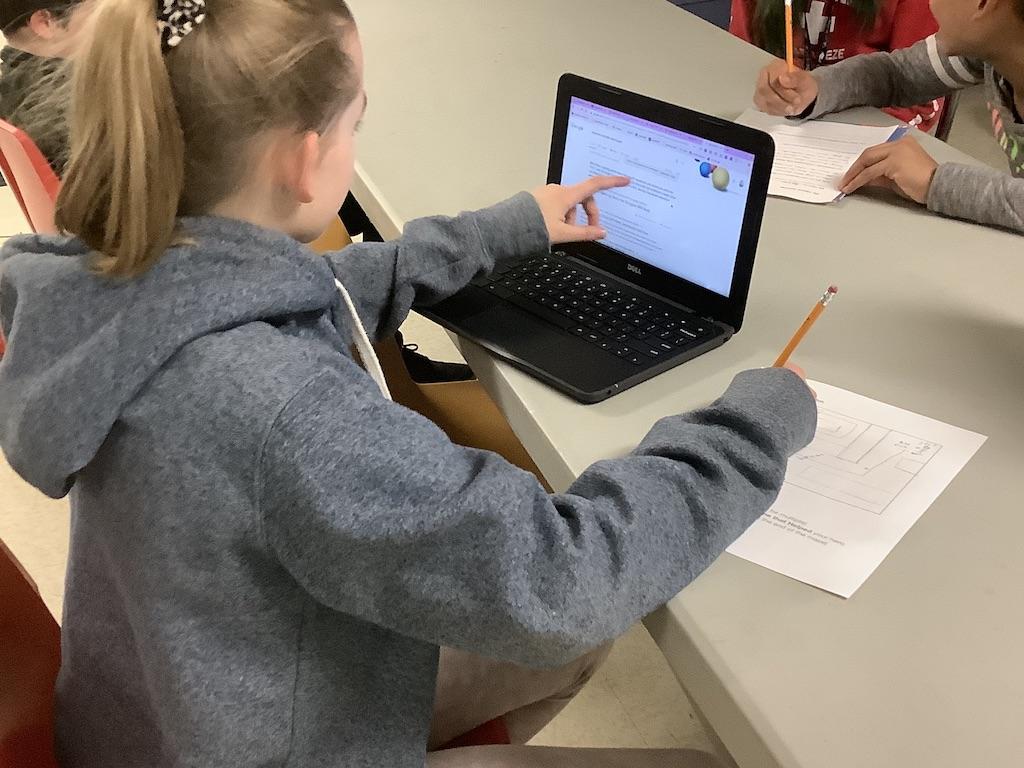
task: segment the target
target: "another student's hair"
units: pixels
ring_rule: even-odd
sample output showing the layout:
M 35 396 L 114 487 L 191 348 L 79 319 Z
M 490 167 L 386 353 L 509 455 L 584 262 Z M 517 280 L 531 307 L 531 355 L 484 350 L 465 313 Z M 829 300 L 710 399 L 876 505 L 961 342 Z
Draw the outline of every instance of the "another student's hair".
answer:
M 20 98 L 11 99 L 0 115 L 7 122 L 25 132 L 43 153 L 58 176 L 62 175 L 68 159 L 67 104 L 70 100 L 71 88 L 69 77 L 69 62 L 56 59 L 15 53 L 11 56 L 20 56 L 16 71 L 10 76 L 18 85 L 11 88 Z
M 358 93 L 353 63 L 340 47 L 341 32 L 354 21 L 344 0 L 209 0 L 206 20 L 166 55 L 161 52 L 154 0 L 101 0 L 95 16 L 95 36 L 75 64 L 71 118 L 71 158 L 57 203 L 56 222 L 60 229 L 78 236 L 96 252 L 96 269 L 109 276 L 136 276 L 151 266 L 175 239 L 176 216 L 204 214 L 241 185 L 257 151 L 255 139 L 272 129 L 325 132 Z
M 750 0 L 754 5 L 752 30 L 754 43 L 768 52 L 780 57 L 785 56 L 785 5 L 783 0 Z M 851 0 L 850 4 L 857 18 L 865 29 L 872 28 L 883 5 L 883 0 Z M 807 10 L 811 0 L 794 0 L 794 24 L 798 24 Z M 1015 0 L 1023 4 L 1024 0 Z

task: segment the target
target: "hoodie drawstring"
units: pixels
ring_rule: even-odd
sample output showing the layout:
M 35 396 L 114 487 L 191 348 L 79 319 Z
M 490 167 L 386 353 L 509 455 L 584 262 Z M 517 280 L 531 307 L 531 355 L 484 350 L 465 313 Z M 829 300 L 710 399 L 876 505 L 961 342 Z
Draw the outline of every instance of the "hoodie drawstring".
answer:
M 346 288 L 340 281 L 336 279 L 336 284 L 351 317 L 355 331 L 355 344 L 365 367 L 370 376 L 376 383 L 385 399 L 389 400 L 393 399 L 387 385 L 381 364 L 371 344 L 365 329 L 359 317 L 354 304 Z

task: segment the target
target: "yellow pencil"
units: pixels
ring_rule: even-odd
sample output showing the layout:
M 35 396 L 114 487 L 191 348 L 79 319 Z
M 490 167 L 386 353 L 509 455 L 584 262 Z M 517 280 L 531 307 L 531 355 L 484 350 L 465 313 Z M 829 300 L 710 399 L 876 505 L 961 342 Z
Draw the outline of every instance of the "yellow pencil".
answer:
M 794 58 L 793 21 L 793 4 L 792 0 L 785 0 L 786 47 L 786 58 L 789 72 L 794 72 L 796 68 Z
M 838 291 L 837 286 L 830 286 L 820 300 L 814 307 L 806 319 L 777 359 L 773 367 L 783 367 L 788 361 L 791 356 L 826 308 Z

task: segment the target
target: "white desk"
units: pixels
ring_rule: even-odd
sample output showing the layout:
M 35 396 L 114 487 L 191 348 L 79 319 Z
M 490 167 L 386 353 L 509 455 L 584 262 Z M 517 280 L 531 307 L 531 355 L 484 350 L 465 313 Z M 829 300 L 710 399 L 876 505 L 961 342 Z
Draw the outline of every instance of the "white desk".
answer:
M 818 379 L 991 436 L 986 446 L 853 599 L 838 599 L 728 555 L 647 623 L 670 663 L 743 768 L 951 768 L 1024 766 L 1024 604 L 1024 513 L 1019 482 L 1024 463 L 1024 305 L 1011 293 L 1024 287 L 1024 239 L 887 203 L 856 197 L 829 209 L 770 200 L 745 329 L 725 347 L 598 406 L 582 407 L 466 344 L 463 350 L 546 475 L 556 487 L 564 487 L 594 460 L 629 451 L 658 417 L 704 404 L 720 393 L 737 370 L 768 364 L 827 282 L 839 282 L 843 294 L 800 352 L 799 361 Z M 356 195 L 383 234 L 393 237 L 410 218 L 486 205 L 544 180 L 556 81 L 561 72 L 571 71 L 728 118 L 748 107 L 753 81 L 764 55 L 660 0 L 446 0 L 440 3 L 351 0 L 366 43 L 371 111 L 361 141 Z M 946 146 L 928 142 L 940 159 L 965 159 Z

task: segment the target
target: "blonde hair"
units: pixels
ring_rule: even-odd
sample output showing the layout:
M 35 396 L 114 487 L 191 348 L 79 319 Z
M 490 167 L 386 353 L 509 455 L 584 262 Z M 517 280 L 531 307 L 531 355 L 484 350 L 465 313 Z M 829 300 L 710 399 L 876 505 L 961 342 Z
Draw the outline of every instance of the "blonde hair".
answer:
M 91 43 L 75 61 L 71 114 L 71 157 L 57 202 L 56 223 L 61 230 L 78 236 L 97 253 L 95 268 L 109 276 L 135 276 L 150 268 L 175 239 L 177 216 L 204 214 L 243 183 L 256 138 L 275 128 L 324 132 L 358 94 L 353 63 L 338 43 L 341 31 L 354 21 L 343 0 L 209 0 L 206 20 L 166 55 L 161 51 L 154 0 L 100 0 Z

